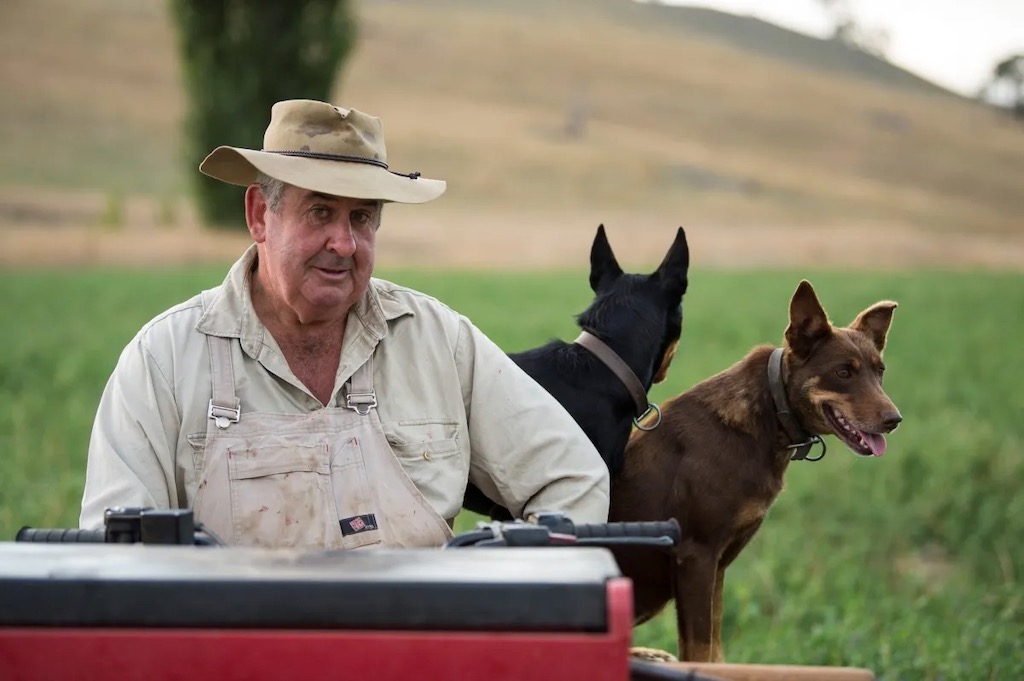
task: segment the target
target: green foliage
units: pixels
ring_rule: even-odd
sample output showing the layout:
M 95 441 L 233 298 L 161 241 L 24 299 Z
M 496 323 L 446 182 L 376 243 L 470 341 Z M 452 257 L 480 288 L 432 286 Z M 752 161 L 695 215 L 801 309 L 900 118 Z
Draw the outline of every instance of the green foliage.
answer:
M 1019 275 L 923 273 L 912 274 L 749 272 L 694 272 L 686 298 L 683 339 L 668 379 L 651 393 L 659 402 L 739 359 L 752 344 L 780 341 L 789 297 L 802 276 L 810 278 L 835 323 L 847 323 L 868 304 L 887 297 L 899 301 L 886 353 L 888 390 L 906 418 L 881 459 L 859 459 L 831 436 L 823 461 L 791 465 L 784 490 L 757 536 L 726 574 L 724 644 L 729 661 L 866 666 L 883 679 L 1024 679 L 1024 496 L 1018 491 L 1024 475 L 1024 405 L 1019 384 L 1024 361 L 1014 341 L 1024 335 L 1024 282 Z M 224 277 L 223 267 L 193 270 L 0 273 L 0 328 L 5 329 L 5 350 L 0 361 L 0 538 L 10 538 L 19 526 L 73 526 L 77 520 L 89 432 L 98 397 L 121 348 L 147 319 Z M 464 313 L 509 352 L 576 334 L 573 318 L 591 299 L 584 272 L 537 274 L 387 272 L 382 275 L 432 294 Z M 675 626 L 671 610 L 635 631 L 635 644 L 675 650 Z M 458 527 L 466 528 L 473 519 L 462 516 Z
M 209 178 L 195 171 L 202 159 L 219 144 L 260 149 L 272 104 L 284 99 L 309 99 L 328 100 L 341 64 L 352 49 L 356 35 L 356 21 L 349 0 L 291 0 L 287 2 L 264 2 L 260 0 L 171 0 L 178 36 L 185 85 L 189 96 L 187 163 L 194 181 L 197 200 L 203 219 L 215 226 L 238 226 L 241 218 L 241 189 Z

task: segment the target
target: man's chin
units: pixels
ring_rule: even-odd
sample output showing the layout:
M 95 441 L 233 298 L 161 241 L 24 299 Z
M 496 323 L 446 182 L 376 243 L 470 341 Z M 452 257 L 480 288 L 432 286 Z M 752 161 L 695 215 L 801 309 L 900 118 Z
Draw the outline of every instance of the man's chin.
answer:
M 355 304 L 365 290 L 365 286 L 358 291 L 349 277 L 340 282 L 307 287 L 301 299 L 301 305 L 307 309 L 309 313 L 318 318 L 330 318 L 346 314 L 349 308 Z

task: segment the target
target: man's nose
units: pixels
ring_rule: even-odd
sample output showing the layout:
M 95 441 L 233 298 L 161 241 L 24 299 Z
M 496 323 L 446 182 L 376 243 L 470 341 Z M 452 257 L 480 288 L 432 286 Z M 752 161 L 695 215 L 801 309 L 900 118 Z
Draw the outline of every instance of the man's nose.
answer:
M 343 256 L 349 256 L 353 255 L 356 249 L 356 244 L 352 227 L 350 221 L 346 218 L 340 218 L 330 226 L 330 236 L 327 245 L 327 249 Z

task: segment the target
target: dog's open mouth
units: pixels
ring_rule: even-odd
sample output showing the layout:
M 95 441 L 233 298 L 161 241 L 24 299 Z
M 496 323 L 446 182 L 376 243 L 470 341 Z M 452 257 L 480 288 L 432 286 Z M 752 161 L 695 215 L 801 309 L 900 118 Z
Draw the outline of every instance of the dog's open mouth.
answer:
M 824 414 L 832 426 L 835 435 L 847 445 L 854 452 L 863 456 L 882 456 L 886 448 L 886 441 L 884 435 L 860 430 L 853 426 L 848 419 L 830 405 L 824 404 L 822 410 Z

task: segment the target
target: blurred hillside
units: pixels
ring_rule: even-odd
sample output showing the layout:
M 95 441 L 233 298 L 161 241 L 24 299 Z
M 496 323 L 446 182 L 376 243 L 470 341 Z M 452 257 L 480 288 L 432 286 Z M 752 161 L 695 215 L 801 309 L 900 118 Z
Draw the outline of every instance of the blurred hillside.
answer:
M 684 33 L 691 39 L 712 39 L 761 56 L 784 59 L 803 67 L 811 67 L 817 70 L 851 75 L 884 84 L 929 94 L 949 93 L 941 87 L 873 55 L 848 47 L 837 41 L 823 40 L 789 30 L 753 17 L 735 15 L 708 8 L 654 4 L 641 8 L 630 2 L 624 3 L 620 0 L 593 0 L 586 3 L 587 8 L 603 12 L 615 21 L 649 29 L 661 28 L 669 32 Z M 768 0 L 767 5 L 777 0 Z
M 355 56 L 339 75 L 336 101 L 383 117 L 393 168 L 448 179 L 449 191 L 441 201 L 414 214 L 398 207 L 395 249 L 415 255 L 430 240 L 407 222 L 413 219 L 455 226 L 459 241 L 472 233 L 476 249 L 520 244 L 508 230 L 522 228 L 524 237 L 554 239 L 517 252 L 525 264 L 543 261 L 564 246 L 584 253 L 597 222 L 607 221 L 611 231 L 653 228 L 666 236 L 680 223 L 710 238 L 750 245 L 752 236 L 773 242 L 796 229 L 803 259 L 885 265 L 893 248 L 926 263 L 939 241 L 958 255 L 989 243 L 994 265 L 1006 265 L 1006 253 L 1024 254 L 1021 216 L 1024 210 L 1024 128 L 998 113 L 969 102 L 869 56 L 750 19 L 701 10 L 637 4 L 626 0 L 365 0 L 358 5 L 363 31 Z M 28 229 L 90 223 L 168 225 L 189 221 L 186 172 L 178 154 L 184 105 L 172 27 L 162 0 L 4 0 L 0 13 L 0 224 Z M 474 251 L 453 260 L 466 264 L 487 261 Z M 33 234 L 22 230 L 18 240 L 28 244 Z M 662 253 L 666 245 L 657 240 L 650 252 Z M 569 226 L 552 237 L 552 225 Z

